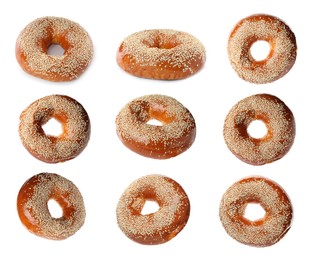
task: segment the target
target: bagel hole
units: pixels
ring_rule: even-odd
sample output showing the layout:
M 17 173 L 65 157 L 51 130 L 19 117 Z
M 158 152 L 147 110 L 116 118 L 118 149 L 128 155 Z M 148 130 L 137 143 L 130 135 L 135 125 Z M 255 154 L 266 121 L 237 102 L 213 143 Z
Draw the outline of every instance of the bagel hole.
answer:
M 53 218 L 61 218 L 63 215 L 63 211 L 59 204 L 54 199 L 50 199 L 48 202 L 48 209 L 50 213 Z
M 251 47 L 250 50 L 252 57 L 257 61 L 261 61 L 265 60 L 268 56 L 270 52 L 270 45 L 267 41 L 261 40 L 254 42 Z
M 247 129 L 248 134 L 252 137 L 258 139 L 263 138 L 267 133 L 267 129 L 266 125 L 263 121 L 259 120 L 255 120 L 251 122 Z
M 177 46 L 178 44 L 176 42 L 156 40 L 152 41 L 154 42 L 142 42 L 150 48 L 165 49 L 171 49 Z
M 156 45 L 156 48 L 163 49 L 171 49 L 177 46 L 177 45 L 176 43 L 164 42 L 163 43 L 159 43 L 157 47 Z
M 161 126 L 163 125 L 163 123 L 156 119 L 151 119 L 146 123 L 150 125 Z
M 47 49 L 47 54 L 53 56 L 63 56 L 65 52 L 65 51 L 62 47 L 61 45 L 52 43 Z
M 52 118 L 47 122 L 47 123 L 42 126 L 44 133 L 51 136 L 58 136 L 62 134 L 63 133 L 62 124 L 57 121 L 56 119 Z
M 244 213 L 244 218 L 245 218 L 251 221 L 254 221 L 262 219 L 265 216 L 266 212 L 259 203 L 248 203 L 246 206 Z
M 156 201 L 146 200 L 146 201 L 142 209 L 141 213 L 142 215 L 146 215 L 154 213 L 158 211 L 159 207 L 158 203 Z

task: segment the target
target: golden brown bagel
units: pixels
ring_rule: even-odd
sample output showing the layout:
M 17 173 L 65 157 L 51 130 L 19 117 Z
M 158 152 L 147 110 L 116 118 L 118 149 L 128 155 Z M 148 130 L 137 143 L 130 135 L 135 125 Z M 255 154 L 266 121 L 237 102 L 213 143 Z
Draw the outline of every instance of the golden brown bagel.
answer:
M 146 30 L 134 33 L 123 40 L 119 47 L 117 54 L 117 63 L 122 69 L 131 74 L 138 77 L 153 79 L 171 80 L 182 79 L 190 76 L 196 73 L 203 67 L 206 58 L 205 49 L 201 42 L 193 36 L 187 33 L 179 31 L 166 29 L 160 30 Z
M 16 59 L 23 70 L 32 75 L 46 80 L 58 82 L 61 81 L 70 81 L 79 77 L 86 69 L 92 60 L 93 54 L 93 45 L 90 37 L 86 31 L 78 24 L 65 18 L 57 17 L 43 17 L 35 20 L 30 23 L 22 30 L 17 39 L 16 44 Z M 47 50 L 51 44 L 59 44 L 64 50 L 64 54 L 60 56 L 47 55 Z
M 223 133 L 225 141 L 230 151 L 239 159 L 249 164 L 256 165 L 261 165 L 273 162 L 283 157 L 290 149 L 294 142 L 296 130 L 295 125 L 295 120 L 293 114 L 284 102 L 277 97 L 269 94 L 257 94 L 245 98 L 232 107 L 226 117 L 224 125 Z M 262 138 L 255 138 L 250 135 L 248 131 L 248 127 L 253 120 L 260 120 L 266 125 L 267 133 Z
M 239 242 L 248 245 L 258 247 L 263 247 L 270 246 L 278 242 L 287 233 L 291 226 L 293 214 L 292 206 L 289 198 L 283 188 L 273 181 L 263 177 L 255 176 L 243 178 L 243 179 L 233 184 L 224 194 L 221 201 L 219 213 L 222 224 L 227 233 L 233 238 Z M 264 217 L 254 220 L 247 219 L 244 215 L 246 207 L 249 203 L 258 203 L 265 211 Z
M 117 216 L 117 223 L 124 234 L 135 242 L 147 245 L 153 245 L 165 243 L 175 237 L 185 226 L 188 220 L 190 213 L 190 203 L 187 195 L 181 186 L 175 181 L 168 177 L 156 174 L 152 174 L 140 178 L 134 181 L 124 192 L 120 198 L 118 203 L 116 212 Z M 142 215 L 141 212 L 147 200 L 158 202 L 159 207 L 159 211 L 146 215 Z
M 233 68 L 242 79 L 252 83 L 262 84 L 272 82 L 282 77 L 289 72 L 295 62 L 297 53 L 297 48 L 296 39 L 294 34 L 287 24 L 278 18 L 270 15 L 261 14 L 257 14 L 245 18 L 238 22 L 230 34 L 228 42 L 228 51 L 229 59 Z M 268 42 L 270 47 L 270 51 L 267 57 L 263 60 L 255 60 L 251 54 L 250 50 L 253 44 L 261 40 Z
M 123 107 L 116 118 L 116 130 L 119 138 L 126 147 L 135 152 L 146 157 L 157 159 L 167 159 L 178 155 L 186 151 L 194 142 L 196 134 L 196 127 L 194 118 L 187 108 L 175 99 L 169 96 L 157 95 L 147 95 L 134 99 Z M 152 125 L 147 122 L 152 119 L 160 121 L 163 125 Z
M 84 150 L 88 143 L 90 136 L 90 121 L 87 113 L 83 106 L 71 97 L 63 95 L 51 95 L 39 99 L 30 104 L 20 115 L 19 134 L 22 143 L 27 150 L 36 158 L 47 163 L 53 163 L 64 162 L 72 159 L 79 155 Z M 63 132 L 58 136 L 49 135 L 44 132 L 42 126 L 48 122 L 52 117 L 62 124 Z
M 17 208 L 19 217 L 22 223 L 31 233 L 44 238 L 55 240 L 63 240 L 73 235 L 83 226 L 85 219 L 85 210 L 82 196 L 77 187 L 69 180 L 57 174 L 51 173 L 41 173 L 32 177 L 25 182 L 18 193 L 17 202 Z M 48 208 L 48 201 L 52 199 L 56 201 L 62 209 L 63 213 L 62 217 L 56 218 L 52 217 Z

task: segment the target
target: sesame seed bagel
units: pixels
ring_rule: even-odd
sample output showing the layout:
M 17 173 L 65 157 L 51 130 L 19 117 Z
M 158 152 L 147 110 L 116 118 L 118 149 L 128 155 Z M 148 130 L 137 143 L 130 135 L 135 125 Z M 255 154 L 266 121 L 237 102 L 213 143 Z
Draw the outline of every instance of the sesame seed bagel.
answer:
M 242 19 L 234 28 L 229 36 L 228 45 L 228 51 L 229 59 L 233 68 L 241 78 L 249 82 L 259 84 L 270 83 L 284 76 L 291 69 L 295 62 L 297 53 L 297 47 L 295 35 L 288 26 L 278 18 L 270 15 L 256 14 Z M 251 54 L 250 50 L 253 44 L 260 40 L 268 42 L 270 46 L 270 51 L 267 57 L 263 60 L 255 60 Z
M 278 242 L 287 233 L 291 226 L 293 215 L 293 211 L 290 200 L 283 188 L 273 181 L 263 177 L 257 176 L 244 178 L 233 184 L 224 194 L 221 200 L 219 214 L 222 225 L 228 234 L 234 239 L 243 244 L 258 247 L 265 247 L 270 246 Z M 264 217 L 252 221 L 244 216 L 246 207 L 250 203 L 258 203 L 265 211 Z
M 127 72 L 135 76 L 145 78 L 154 79 L 171 80 L 182 79 L 194 74 L 202 68 L 205 62 L 205 49 L 201 42 L 193 36 L 184 32 L 167 29 L 160 30 L 146 30 L 134 33 L 124 39 L 119 48 L 117 54 L 117 62 L 120 67 Z
M 27 150 L 36 158 L 47 163 L 54 163 L 63 162 L 74 158 L 80 154 L 84 149 L 86 147 L 90 137 L 90 121 L 87 113 L 81 104 L 72 98 L 64 95 L 51 95 L 39 99 L 30 104 L 20 115 L 19 134 L 22 143 Z M 48 122 L 52 118 L 53 118 L 62 124 L 63 132 L 58 136 L 49 135 L 44 132 L 42 126 Z
M 43 238 L 55 240 L 63 240 L 73 235 L 83 226 L 85 219 L 85 211 L 83 198 L 77 187 L 69 180 L 59 175 L 51 173 L 41 173 L 32 177 L 25 182 L 18 193 L 17 202 L 17 208 L 19 217 L 23 225 L 32 233 Z M 48 200 L 55 200 L 62 209 L 63 215 L 58 218 L 51 216 L 48 206 Z
M 178 155 L 186 151 L 194 142 L 196 134 L 196 126 L 194 118 L 187 108 L 175 99 L 169 96 L 154 94 L 156 95 L 147 95 L 134 99 L 123 107 L 116 118 L 116 130 L 119 138 L 126 147 L 135 152 L 146 157 L 157 159 L 167 159 Z M 147 123 L 153 119 L 158 120 L 163 125 L 153 125 Z
M 240 101 L 235 105 L 231 109 L 226 117 L 224 125 L 223 133 L 226 144 L 232 153 L 241 160 L 249 164 L 256 165 L 260 165 L 267 164 L 282 158 L 289 151 L 293 144 L 295 136 L 295 120 L 291 111 L 286 105 L 286 104 L 277 97 L 269 94 L 257 94 L 248 97 Z M 267 133 L 261 138 L 253 138 L 248 132 L 248 126 L 255 120 L 260 120 L 266 125 Z
M 129 185 L 120 198 L 116 209 L 117 221 L 120 228 L 125 235 L 137 243 L 148 245 L 152 245 L 161 244 L 167 242 L 173 238 L 183 229 L 187 222 L 190 214 L 190 203 L 187 195 L 181 186 L 175 181 L 168 177 L 156 174 L 152 174 L 139 178 Z M 160 209 L 156 212 L 144 215 L 141 212 L 146 201 L 157 201 Z
M 92 60 L 93 54 L 93 44 L 87 32 L 78 24 L 65 18 L 57 17 L 42 17 L 33 21 L 24 28 L 19 35 L 16 42 L 16 58 L 22 69 L 32 75 L 47 80 L 56 82 L 73 80 L 79 77 L 86 69 Z M 48 55 L 47 50 L 51 44 L 59 44 L 64 50 L 64 54 L 61 56 Z

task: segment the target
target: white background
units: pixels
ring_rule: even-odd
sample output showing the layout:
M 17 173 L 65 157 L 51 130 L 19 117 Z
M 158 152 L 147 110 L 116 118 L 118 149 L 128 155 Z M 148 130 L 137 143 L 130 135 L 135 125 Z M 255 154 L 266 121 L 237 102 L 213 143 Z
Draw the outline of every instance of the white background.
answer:
M 78 258 L 109 259 L 188 259 L 196 256 L 200 259 L 226 259 L 268 259 L 297 256 L 297 252 L 306 259 L 310 258 L 309 243 L 311 228 L 309 224 L 310 200 L 309 186 L 310 164 L 310 98 L 308 89 L 310 84 L 310 34 L 308 1 L 263 0 L 175 1 L 160 0 L 156 1 L 121 0 L 107 1 L 66 1 L 55 0 L 48 2 L 35 0 L 19 1 L 2 2 L 0 21 L 2 39 L 0 51 L 1 91 L 0 100 L 2 123 L 0 128 L 2 143 L 0 151 L 1 165 L 1 213 L 0 217 L 1 241 L 0 260 L 7 256 L 11 259 L 74 259 Z M 268 248 L 254 248 L 240 244 L 226 234 L 218 218 L 219 203 L 224 192 L 232 183 L 248 175 L 262 175 L 274 180 L 286 190 L 292 201 L 295 215 L 292 228 L 280 242 Z M 130 100 L 146 94 L 164 94 L 176 98 L 192 112 L 197 124 L 197 136 L 192 148 L 175 158 L 160 161 L 143 157 L 132 152 L 122 145 L 115 132 L 115 118 L 120 109 Z M 187 225 L 175 238 L 165 244 L 154 246 L 143 246 L 128 239 L 117 226 L 115 212 L 117 202 L 124 189 L 137 178 L 150 173 L 166 174 L 181 184 L 189 196 L 191 204 L 191 214 Z M 256 93 L 268 93 L 278 96 L 290 107 L 296 119 L 297 130 L 295 142 L 289 153 L 280 160 L 271 164 L 257 167 L 243 163 L 231 154 L 224 142 L 222 132 L 225 116 L 233 105 L 241 99 Z M 89 68 L 78 80 L 68 83 L 53 83 L 30 76 L 21 69 L 15 59 L 15 41 L 20 31 L 32 20 L 47 15 L 64 17 L 79 23 L 89 32 L 94 44 L 94 58 Z M 23 147 L 18 136 L 19 115 L 29 104 L 37 99 L 49 94 L 64 94 L 73 97 L 85 107 L 91 119 L 92 129 L 90 142 L 81 155 L 71 161 L 53 165 L 44 163 L 31 156 Z M 265 13 L 277 16 L 285 21 L 295 33 L 298 45 L 298 54 L 296 63 L 290 72 L 278 81 L 264 85 L 251 84 L 240 79 L 229 65 L 226 47 L 229 34 L 234 25 L 243 17 L 256 13 Z M 169 28 L 188 32 L 197 37 L 205 45 L 207 53 L 206 64 L 199 73 L 185 80 L 168 82 L 136 78 L 122 71 L 116 64 L 115 57 L 118 46 L 126 36 L 139 30 Z M 38 237 L 28 232 L 20 222 L 16 209 L 16 197 L 21 186 L 30 177 L 41 172 L 58 173 L 74 182 L 84 197 L 87 216 L 85 224 L 76 234 L 64 241 L 52 241 Z

